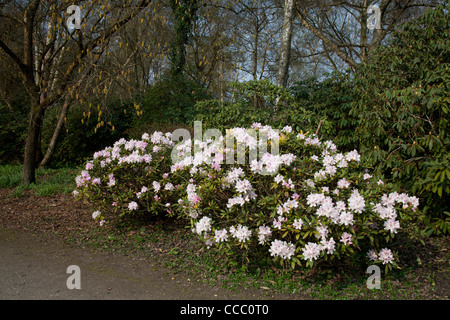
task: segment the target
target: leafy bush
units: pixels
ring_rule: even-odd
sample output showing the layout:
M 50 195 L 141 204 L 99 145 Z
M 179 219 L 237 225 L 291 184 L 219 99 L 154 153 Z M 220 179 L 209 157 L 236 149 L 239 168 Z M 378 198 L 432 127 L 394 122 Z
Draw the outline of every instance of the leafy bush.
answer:
M 360 151 L 378 171 L 385 173 L 387 178 L 394 180 L 421 197 L 424 209 L 430 216 L 441 219 L 429 232 L 441 232 L 448 233 L 450 229 L 450 222 L 443 220 L 450 210 L 448 199 L 450 192 L 449 147 L 449 103 L 450 75 L 449 71 L 450 43 L 448 4 L 428 10 L 419 18 L 404 25 L 402 29 L 393 34 L 390 46 L 380 47 L 356 72 L 354 77 L 355 95 L 358 99 L 352 104 L 351 114 L 358 119 L 356 134 L 360 141 Z
M 274 84 L 267 80 L 261 80 L 257 81 L 250 81 L 242 83 L 236 82 L 232 82 L 228 84 L 227 98 L 222 101 L 212 99 L 199 102 L 195 106 L 197 113 L 197 119 L 201 121 L 207 127 L 222 130 L 234 127 L 249 127 L 255 122 L 265 123 L 277 128 L 281 128 L 288 124 L 292 124 L 296 130 L 315 130 L 322 118 L 326 123 L 325 118 L 303 108 L 295 99 L 288 89 L 282 88 Z
M 186 79 L 181 75 L 177 77 L 166 77 L 160 80 L 146 90 L 141 99 L 140 115 L 134 118 L 134 123 L 133 127 L 138 128 L 144 125 L 156 123 L 175 124 L 188 124 L 194 121 L 195 115 L 195 111 L 193 107 L 197 101 L 203 100 L 208 98 L 207 90 L 199 86 L 194 82 Z
M 340 154 L 332 141 L 321 141 L 313 134 L 294 133 L 291 127 L 283 128 L 282 133 L 269 127 L 255 123 L 252 131 L 237 127 L 227 131 L 225 138 L 216 131 L 214 137 L 206 131 L 204 140 L 186 139 L 174 146 L 171 133 L 154 132 L 151 136 L 145 133 L 140 140 L 119 140 L 112 146 L 96 153 L 76 180 L 78 188 L 73 192 L 92 201 L 98 208 L 92 215 L 103 223 L 108 217 L 133 215 L 139 213 L 147 215 L 164 213 L 172 216 L 183 217 L 190 221 L 192 229 L 204 239 L 207 246 L 216 245 L 219 249 L 231 253 L 241 253 L 246 257 L 249 253 L 261 252 L 280 260 L 310 267 L 320 262 L 347 257 L 354 258 L 362 253 L 375 263 L 383 263 L 387 269 L 396 266 L 396 254 L 386 247 L 398 232 L 418 238 L 420 213 L 417 209 L 419 201 L 416 197 L 393 191 L 390 185 L 370 175 L 365 169 L 356 150 Z M 257 148 L 260 152 L 258 161 L 254 152 Z M 264 147 L 270 146 L 271 152 L 264 152 Z M 279 142 L 279 153 L 274 152 Z
M 164 135 L 160 132 L 156 132 L 149 136 L 146 132 L 139 141 L 132 139 L 128 141 L 123 138 L 114 143 L 112 147 L 108 147 L 101 151 L 96 152 L 91 160 L 86 163 L 85 168 L 76 179 L 77 189 L 74 194 L 82 193 L 86 199 L 96 205 L 104 214 L 98 217 L 102 221 L 108 218 L 107 213 L 124 217 L 128 215 L 145 214 L 151 213 L 158 214 L 162 212 L 173 213 L 170 207 L 165 204 L 174 202 L 172 192 L 179 190 L 179 182 L 175 174 L 169 181 L 171 148 L 173 144 L 170 132 Z
M 290 89 L 297 103 L 306 109 L 317 114 L 322 119 L 328 120 L 321 127 L 320 134 L 323 139 L 332 139 L 339 149 L 345 151 L 350 151 L 354 149 L 358 142 L 358 138 L 355 132 L 357 121 L 357 117 L 349 115 L 351 104 L 355 99 L 351 74 L 336 71 L 319 81 L 316 77 L 295 83 Z

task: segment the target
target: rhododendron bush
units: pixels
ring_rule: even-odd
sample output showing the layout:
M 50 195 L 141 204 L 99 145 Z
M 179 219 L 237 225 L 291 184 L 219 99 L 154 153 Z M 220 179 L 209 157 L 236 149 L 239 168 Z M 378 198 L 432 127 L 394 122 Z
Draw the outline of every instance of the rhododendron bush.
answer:
M 103 224 L 107 218 L 107 214 L 114 214 L 121 217 L 143 213 L 151 213 L 156 214 L 163 212 L 169 215 L 174 214 L 171 204 L 175 195 L 181 191 L 177 176 L 170 175 L 170 160 L 171 150 L 174 144 L 171 139 L 171 133 L 156 132 L 151 135 L 143 133 L 141 141 L 120 139 L 113 146 L 97 152 L 93 155 L 93 159 L 87 162 L 84 169 L 76 178 L 77 187 L 74 191 L 74 195 L 83 197 L 98 207 L 92 216 Z
M 93 215 L 102 225 L 109 214 L 114 213 L 122 216 L 139 213 L 150 214 L 164 213 L 186 219 L 193 232 L 203 239 L 207 247 L 216 246 L 219 250 L 246 255 L 260 251 L 282 262 L 310 267 L 319 262 L 363 253 L 371 264 L 382 264 L 389 268 L 397 265 L 398 257 L 389 247 L 391 241 L 400 231 L 412 236 L 418 234 L 419 201 L 416 197 L 390 190 L 388 184 L 370 174 L 364 167 L 357 151 L 340 153 L 332 141 L 322 141 L 314 134 L 295 132 L 288 126 L 279 131 L 255 122 L 250 130 L 239 128 L 227 130 L 226 135 L 207 139 L 186 139 L 182 142 L 172 141 L 170 133 L 155 132 L 151 135 L 144 134 L 141 140 L 120 140 L 110 147 L 96 153 L 77 178 L 77 188 L 73 193 L 82 195 L 99 207 Z

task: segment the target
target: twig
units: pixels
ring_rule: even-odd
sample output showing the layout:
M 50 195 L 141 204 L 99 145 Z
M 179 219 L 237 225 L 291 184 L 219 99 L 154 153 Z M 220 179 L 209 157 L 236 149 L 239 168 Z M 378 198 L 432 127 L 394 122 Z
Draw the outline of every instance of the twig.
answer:
M 318 135 L 319 132 L 322 124 L 322 120 L 320 120 L 318 127 L 315 133 L 315 135 Z

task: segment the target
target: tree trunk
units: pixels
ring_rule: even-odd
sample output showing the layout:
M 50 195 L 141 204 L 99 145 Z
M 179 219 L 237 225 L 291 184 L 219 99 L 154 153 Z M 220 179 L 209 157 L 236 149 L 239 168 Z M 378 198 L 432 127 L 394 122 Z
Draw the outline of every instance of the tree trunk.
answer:
M 255 29 L 254 39 L 253 58 L 253 81 L 257 81 L 258 60 L 258 52 L 259 32 L 259 24 L 257 20 L 254 25 Z M 257 110 L 258 104 L 258 98 L 256 93 L 255 91 L 253 98 L 253 106 L 255 111 Z
M 368 45 L 367 40 L 368 42 L 368 31 L 367 22 L 368 18 L 367 13 L 367 0 L 364 4 L 364 6 L 360 12 L 360 27 L 361 25 L 360 34 L 360 44 L 361 48 L 360 59 L 361 62 L 365 61 L 367 57 L 367 49 L 366 49 Z
M 24 30 L 23 63 L 20 63 L 25 87 L 30 99 L 30 111 L 28 129 L 25 147 L 24 157 L 21 181 L 21 185 L 28 185 L 36 181 L 35 174 L 37 163 L 36 158 L 45 109 L 39 107 L 39 94 L 40 90 L 36 84 L 34 65 L 34 49 L 33 40 L 34 24 L 36 13 L 40 4 L 40 0 L 33 0 L 28 5 L 23 14 Z
M 278 66 L 277 79 L 277 85 L 284 88 L 287 86 L 287 83 L 289 67 L 291 48 L 292 30 L 294 7 L 294 0 L 285 0 L 284 7 L 284 14 L 283 25 L 281 33 L 280 50 L 280 58 Z M 275 101 L 274 108 L 274 112 L 278 109 L 280 102 L 280 97 L 278 96 Z
M 64 125 L 65 119 L 67 115 L 69 109 L 70 103 L 70 98 L 66 98 L 59 118 L 55 129 L 51 139 L 45 155 L 41 162 L 40 161 L 39 167 L 43 167 L 47 166 L 52 155 L 55 149 L 58 138 Z
M 286 87 L 287 83 L 288 74 L 290 57 L 291 50 L 292 28 L 294 1 L 292 0 L 285 0 L 284 9 L 284 18 L 282 31 L 281 35 L 280 50 L 280 57 L 277 76 L 277 84 L 282 87 Z
M 24 185 L 28 185 L 36 182 L 35 173 L 37 167 L 36 156 L 38 149 L 40 135 L 42 127 L 45 109 L 36 110 L 35 103 L 31 102 L 30 118 L 29 123 L 28 130 L 25 147 L 22 175 L 21 184 Z

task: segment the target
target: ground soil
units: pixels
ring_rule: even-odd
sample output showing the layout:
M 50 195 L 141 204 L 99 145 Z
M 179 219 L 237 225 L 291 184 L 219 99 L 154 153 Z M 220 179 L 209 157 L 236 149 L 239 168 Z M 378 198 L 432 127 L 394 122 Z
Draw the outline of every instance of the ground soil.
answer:
M 184 299 L 213 300 L 218 299 L 308 299 L 308 295 L 298 294 L 269 293 L 265 290 L 243 288 L 238 291 L 232 291 L 205 283 L 194 283 L 188 276 L 181 273 L 175 274 L 149 257 L 129 256 L 112 252 L 94 252 L 77 244 L 70 245 L 65 241 L 69 234 L 80 233 L 87 233 L 92 226 L 93 221 L 91 217 L 92 209 L 80 202 L 75 202 L 72 196 L 63 194 L 47 197 L 39 197 L 27 190 L 19 197 L 11 196 L 11 189 L 0 189 L 0 299 L 162 299 L 175 300 Z M 448 268 L 449 244 L 448 237 L 431 240 L 427 248 L 434 248 L 429 252 L 421 252 L 421 267 L 416 270 L 416 280 L 424 282 L 425 299 L 434 300 L 439 299 L 448 300 L 450 288 Z M 78 265 L 81 271 L 81 290 L 68 290 L 66 283 L 69 276 L 66 269 L 71 265 Z

